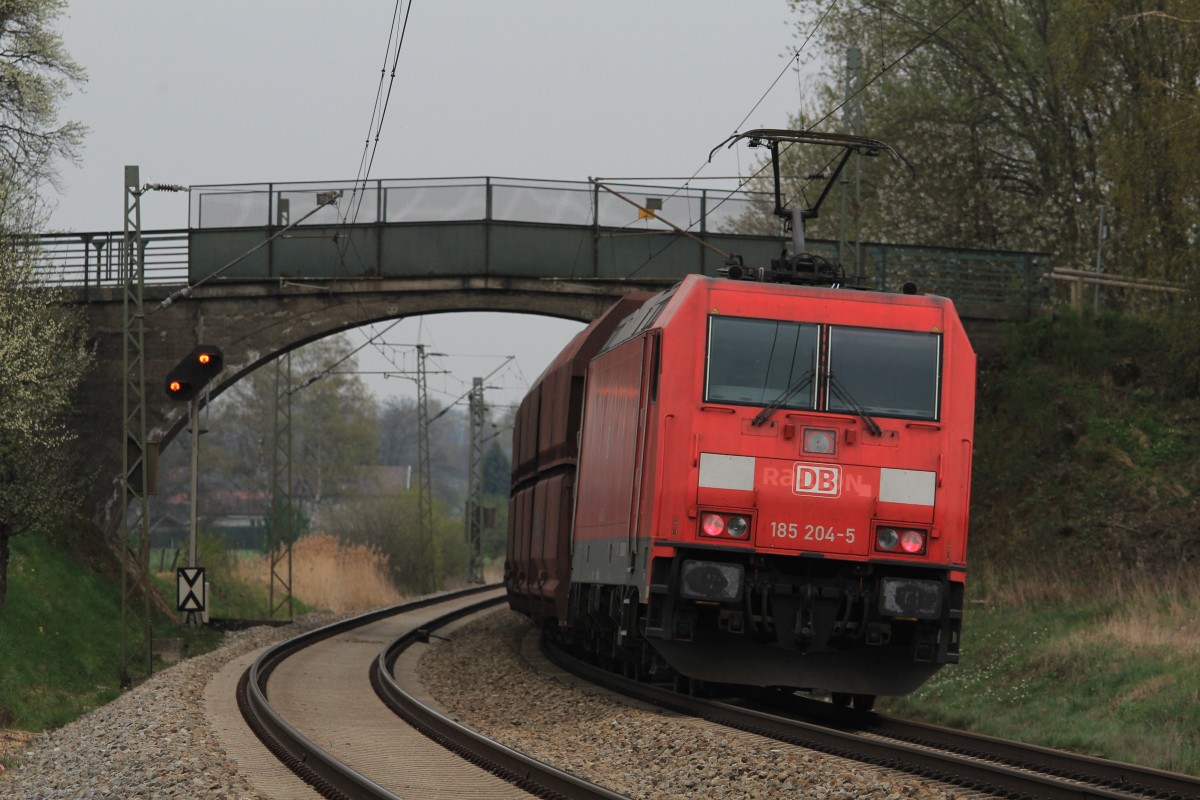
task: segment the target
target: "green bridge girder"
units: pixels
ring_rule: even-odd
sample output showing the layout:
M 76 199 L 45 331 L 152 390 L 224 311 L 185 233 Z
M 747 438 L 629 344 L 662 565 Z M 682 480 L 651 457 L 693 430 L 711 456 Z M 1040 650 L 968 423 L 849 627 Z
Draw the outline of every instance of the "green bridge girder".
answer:
M 744 235 L 730 232 L 760 223 L 772 199 L 745 191 L 606 183 L 599 180 L 582 183 L 482 177 L 348 182 L 253 184 L 191 187 L 188 229 L 145 232 L 148 283 L 177 286 L 214 282 L 316 282 L 366 278 L 503 277 L 569 280 L 675 280 L 693 272 L 715 275 L 728 254 L 739 255 L 747 266 L 768 266 L 788 244 L 785 235 Z M 862 243 L 863 279 L 872 287 L 896 292 L 909 280 L 921 291 L 943 295 L 990 318 L 1027 318 L 1049 290 L 1042 276 L 1051 269 L 1051 255 L 1042 253 Z M 43 235 L 43 244 L 59 281 L 86 287 L 109 285 L 122 242 L 116 233 Z M 836 262 L 837 242 L 809 239 L 809 250 Z

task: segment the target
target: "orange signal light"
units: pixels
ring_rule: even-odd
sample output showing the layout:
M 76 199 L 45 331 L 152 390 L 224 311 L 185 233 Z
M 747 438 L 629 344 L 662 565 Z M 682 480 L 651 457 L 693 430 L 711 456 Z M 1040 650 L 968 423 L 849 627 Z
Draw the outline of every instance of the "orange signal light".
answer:
M 202 345 L 194 348 L 186 357 L 166 374 L 164 386 L 168 397 L 174 401 L 187 401 L 195 398 L 223 368 L 223 356 L 220 348 L 214 345 Z

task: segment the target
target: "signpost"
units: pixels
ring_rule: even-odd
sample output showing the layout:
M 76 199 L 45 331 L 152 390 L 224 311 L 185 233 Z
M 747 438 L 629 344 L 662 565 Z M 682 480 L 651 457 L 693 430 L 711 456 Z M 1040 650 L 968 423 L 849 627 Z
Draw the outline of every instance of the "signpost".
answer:
M 177 569 L 177 611 L 187 614 L 187 621 L 188 625 L 197 624 L 195 615 L 199 614 L 201 621 L 207 613 L 206 594 L 206 581 L 204 567 L 182 567 Z

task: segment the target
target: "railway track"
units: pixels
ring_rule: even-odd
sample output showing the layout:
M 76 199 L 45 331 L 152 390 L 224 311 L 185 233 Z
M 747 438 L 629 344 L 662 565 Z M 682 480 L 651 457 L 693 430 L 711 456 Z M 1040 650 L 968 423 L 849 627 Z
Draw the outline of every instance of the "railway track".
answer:
M 630 680 L 581 662 L 549 646 L 545 654 L 560 667 L 604 688 L 658 707 L 815 750 L 948 783 L 982 794 L 1012 797 L 1067 799 L 1143 800 L 1147 798 L 1182 800 L 1200 798 L 1200 778 L 1070 753 L 867 713 L 838 709 L 829 704 L 787 694 L 726 702 L 692 696 L 654 685 Z
M 337 623 L 269 648 L 245 671 L 238 688 L 239 704 L 246 721 L 273 754 L 325 798 L 514 797 L 539 797 L 613 800 L 622 796 L 528 758 L 467 729 L 434 710 L 407 677 L 416 670 L 412 645 L 428 641 L 431 632 L 503 601 L 503 593 L 492 586 L 417 601 Z
M 512 797 L 617 798 L 621 796 L 532 760 L 450 720 L 429 705 L 405 677 L 414 673 L 421 644 L 453 621 L 502 602 L 502 593 L 493 588 L 423 600 L 339 623 L 269 649 L 245 673 L 239 691 L 244 715 L 272 752 L 325 797 L 351 798 L 444 797 L 450 786 L 454 797 Z M 547 654 L 562 667 L 608 689 L 666 709 L 804 747 L 956 785 L 975 793 L 1015 797 L 1082 798 L 1200 798 L 1200 779 L 867 714 L 841 711 L 831 705 L 784 694 L 719 703 L 620 678 L 551 651 Z M 346 674 L 361 676 L 347 683 Z

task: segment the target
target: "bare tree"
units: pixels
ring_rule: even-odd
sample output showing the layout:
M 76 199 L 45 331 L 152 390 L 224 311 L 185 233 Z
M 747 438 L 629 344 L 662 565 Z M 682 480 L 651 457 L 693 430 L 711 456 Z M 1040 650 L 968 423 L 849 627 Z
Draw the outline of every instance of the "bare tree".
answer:
M 58 116 L 59 104 L 73 86 L 83 85 L 87 73 L 66 54 L 60 35 L 51 27 L 66 6 L 65 0 L 3 0 L 0 4 L 0 217 L 11 230 L 14 220 L 26 219 L 31 206 L 35 205 L 38 188 L 44 181 L 56 185 L 58 160 L 76 162 L 87 128 L 77 122 L 60 123 Z
M 1200 195 L 1200 142 L 1194 134 L 1200 110 L 1200 32 L 1190 0 L 855 0 L 834 5 L 818 0 L 791 0 L 804 34 L 814 30 L 824 63 L 840 65 L 849 46 L 860 47 L 864 56 L 863 133 L 895 144 L 918 168 L 915 181 L 903 170 L 873 170 L 864 180 L 863 238 L 956 246 L 1052 250 L 1063 266 L 1086 266 L 1094 257 L 1101 206 L 1112 233 L 1106 248 L 1106 270 L 1181 281 L 1196 261 L 1196 216 Z M 841 128 L 841 78 L 831 74 L 823 98 L 830 114 L 799 120 L 800 127 Z M 820 166 L 804 164 L 797 171 L 802 174 Z

